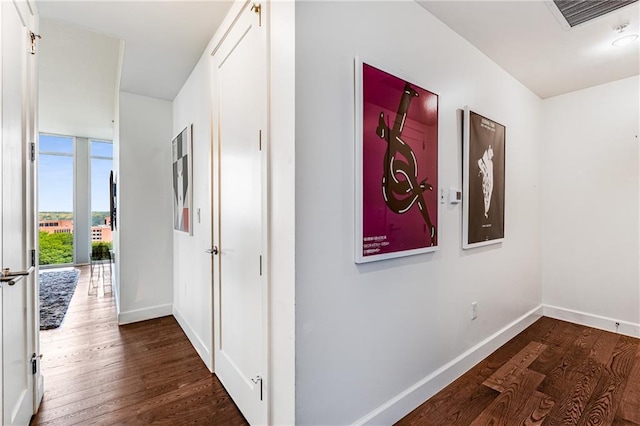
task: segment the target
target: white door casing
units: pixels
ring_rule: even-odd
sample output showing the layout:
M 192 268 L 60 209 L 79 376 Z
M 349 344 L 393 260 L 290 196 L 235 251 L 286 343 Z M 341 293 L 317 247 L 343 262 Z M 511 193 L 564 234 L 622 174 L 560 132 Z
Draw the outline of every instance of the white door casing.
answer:
M 214 224 L 219 253 L 216 257 L 214 278 L 215 358 L 215 372 L 249 423 L 255 425 L 268 423 L 268 375 L 267 352 L 268 347 L 267 194 L 267 124 L 266 23 L 264 5 L 251 4 L 247 2 L 223 39 L 213 53 L 214 151 L 217 156 L 217 181 L 213 185 L 217 190 Z
M 34 247 L 35 231 L 35 215 L 31 209 L 35 208 L 33 167 L 30 157 L 30 135 L 34 121 L 32 101 L 37 97 L 33 80 L 33 57 L 29 54 L 30 42 L 30 32 L 37 20 L 35 6 L 24 1 L 1 1 L 2 34 L 1 39 L 2 122 L 1 175 L 0 259 L 2 268 L 8 268 L 12 271 L 25 271 L 31 267 L 30 249 Z M 35 333 L 37 307 L 35 303 L 36 285 L 36 274 L 32 272 L 28 276 L 9 282 L 2 282 L 0 290 L 2 343 L 1 347 L 2 381 L 2 423 L 6 425 L 27 425 L 35 409 L 34 385 L 31 367 L 31 360 L 37 337 Z
M 38 258 L 39 248 L 38 187 L 37 180 L 39 141 L 38 107 L 39 103 L 38 74 L 38 57 L 39 17 L 35 3 L 30 0 L 29 9 L 32 14 L 30 31 L 35 37 L 31 40 L 35 54 L 27 56 L 27 74 L 26 89 L 27 93 L 26 118 L 26 132 L 27 152 L 25 156 L 26 168 L 26 246 L 29 264 L 35 268 L 29 278 L 28 287 L 30 291 L 28 309 L 29 329 L 33 331 L 31 336 L 32 346 L 36 372 L 33 376 L 33 412 L 37 412 L 44 395 L 44 382 L 40 367 L 40 342 L 39 275 L 39 263 Z

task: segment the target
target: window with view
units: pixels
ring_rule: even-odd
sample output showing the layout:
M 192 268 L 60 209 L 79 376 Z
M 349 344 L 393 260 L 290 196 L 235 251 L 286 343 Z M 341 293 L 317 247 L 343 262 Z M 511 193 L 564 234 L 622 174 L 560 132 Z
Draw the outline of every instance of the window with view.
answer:
M 51 265 L 70 264 L 74 262 L 74 208 L 74 138 L 62 136 L 47 135 L 41 134 L 39 141 L 39 164 L 38 175 L 39 213 L 39 265 Z

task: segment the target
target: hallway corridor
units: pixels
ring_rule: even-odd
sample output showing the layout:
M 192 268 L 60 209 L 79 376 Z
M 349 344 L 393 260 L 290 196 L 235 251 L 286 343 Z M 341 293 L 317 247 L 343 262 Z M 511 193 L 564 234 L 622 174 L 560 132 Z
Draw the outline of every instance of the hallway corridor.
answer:
M 244 425 L 245 420 L 216 377 L 209 372 L 172 316 L 121 326 L 117 325 L 113 295 L 87 295 L 90 276 L 89 266 L 80 268 L 81 274 L 77 288 L 62 326 L 58 329 L 41 332 L 42 367 L 45 384 L 44 398 L 39 412 L 32 420 L 31 425 L 126 424 L 146 425 L 151 424 L 181 425 L 186 424 L 229 425 Z

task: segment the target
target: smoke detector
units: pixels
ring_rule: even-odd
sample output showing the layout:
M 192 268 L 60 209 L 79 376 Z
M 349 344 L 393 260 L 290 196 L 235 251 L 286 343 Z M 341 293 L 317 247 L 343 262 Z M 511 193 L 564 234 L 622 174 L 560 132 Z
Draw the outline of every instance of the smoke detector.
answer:
M 624 35 L 625 28 L 630 24 L 627 23 L 614 27 L 614 32 L 615 30 L 620 37 L 613 41 L 611 45 L 618 47 L 626 46 L 628 44 L 638 39 L 638 34 L 632 34 Z

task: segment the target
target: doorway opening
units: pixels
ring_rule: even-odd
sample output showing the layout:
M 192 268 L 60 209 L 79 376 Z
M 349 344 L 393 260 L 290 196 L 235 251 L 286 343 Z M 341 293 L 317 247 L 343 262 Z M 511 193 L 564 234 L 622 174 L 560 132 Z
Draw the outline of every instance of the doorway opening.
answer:
M 111 141 L 99 140 L 63 135 L 40 134 L 38 155 L 39 233 L 39 248 L 38 259 L 41 271 L 39 276 L 40 304 L 40 330 L 58 329 L 62 324 L 72 299 L 81 280 L 81 265 L 91 266 L 86 270 L 82 270 L 82 275 L 89 274 L 88 288 L 82 292 L 84 297 L 111 295 L 111 263 L 112 235 L 110 205 L 110 176 L 113 165 L 113 150 Z

